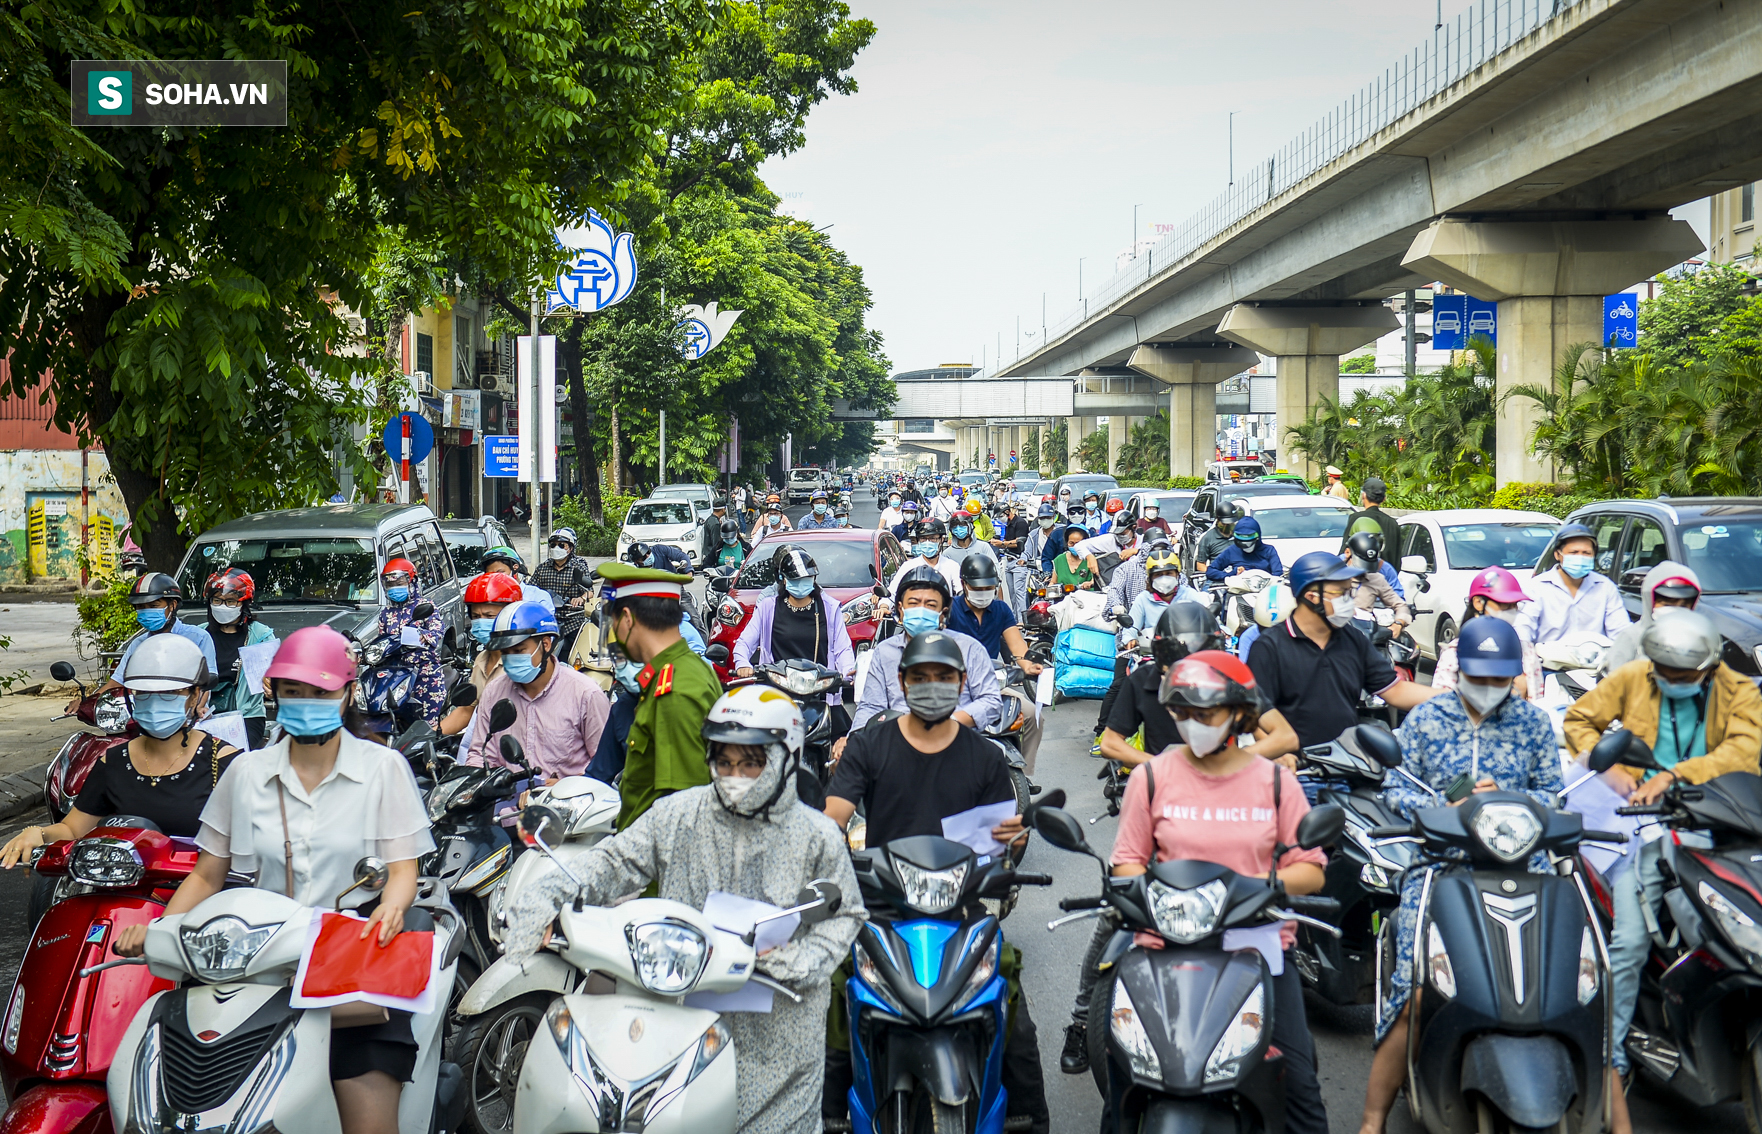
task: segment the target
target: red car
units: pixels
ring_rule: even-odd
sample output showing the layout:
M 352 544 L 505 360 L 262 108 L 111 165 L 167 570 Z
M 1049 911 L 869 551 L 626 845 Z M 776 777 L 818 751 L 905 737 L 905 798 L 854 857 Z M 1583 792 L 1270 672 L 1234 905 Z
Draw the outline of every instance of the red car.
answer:
M 856 651 L 870 648 L 877 627 L 876 608 L 872 590 L 878 580 L 887 584 L 908 556 L 890 531 L 850 528 L 784 532 L 760 542 L 748 556 L 724 594 L 714 600 L 710 644 L 723 643 L 731 653 L 728 665 L 716 664 L 718 675 L 725 683 L 733 678 L 732 652 L 737 638 L 766 587 L 773 585 L 772 560 L 778 548 L 787 545 L 801 546 L 816 562 L 821 587 L 843 604 L 843 618 Z

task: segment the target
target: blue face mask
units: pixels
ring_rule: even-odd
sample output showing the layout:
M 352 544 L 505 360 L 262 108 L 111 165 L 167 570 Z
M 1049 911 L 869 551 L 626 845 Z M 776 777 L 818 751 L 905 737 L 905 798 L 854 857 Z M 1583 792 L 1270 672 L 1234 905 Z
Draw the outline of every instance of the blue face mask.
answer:
M 808 597 L 812 594 L 816 581 L 813 577 L 786 579 L 785 584 L 788 594 L 792 597 L 799 599 Z
M 738 543 L 738 535 L 731 534 L 722 536 L 722 540 L 725 546 L 733 546 Z
M 971 532 L 971 528 L 967 526 L 957 526 L 951 529 L 953 537 L 958 540 L 963 540 L 967 538 Z
M 822 516 L 826 514 L 828 506 L 823 503 L 818 503 L 813 505 L 813 513 L 817 516 Z
M 169 617 L 165 609 L 145 608 L 135 611 L 135 618 L 138 624 L 149 632 L 157 632 L 166 626 Z
M 157 739 L 166 739 L 184 727 L 188 721 L 188 712 L 186 695 L 178 693 L 142 693 L 131 696 L 133 718 L 143 731 Z
M 541 674 L 541 666 L 534 662 L 532 655 L 517 653 L 508 653 L 503 656 L 502 662 L 504 671 L 514 683 L 524 685 L 536 679 Z
M 921 541 L 915 545 L 914 550 L 921 558 L 930 559 L 936 557 L 940 550 L 940 543 L 936 541 Z
M 286 732 L 296 737 L 322 737 L 342 728 L 342 703 L 341 699 L 315 698 L 283 698 L 278 701 L 277 720 Z
M 1702 682 L 1680 683 L 1668 682 L 1655 673 L 1654 680 L 1664 697 L 1675 700 L 1692 698 L 1702 692 L 1703 686 Z
M 1592 572 L 1594 561 L 1593 556 L 1588 554 L 1569 554 L 1563 556 L 1561 560 L 1562 570 L 1569 576 L 1576 579 L 1582 579 Z
M 480 646 L 487 646 L 494 624 L 494 618 L 473 618 L 470 624 L 470 635 Z
M 409 587 L 403 586 L 395 586 L 386 588 L 386 593 L 387 597 L 391 602 L 401 604 L 408 600 L 410 593 Z
M 641 692 L 636 679 L 643 667 L 640 663 L 626 660 L 615 665 L 614 676 L 616 681 L 627 691 L 633 694 Z
M 921 607 L 905 609 L 900 616 L 900 621 L 908 635 L 914 636 L 939 629 L 941 624 L 940 613 Z

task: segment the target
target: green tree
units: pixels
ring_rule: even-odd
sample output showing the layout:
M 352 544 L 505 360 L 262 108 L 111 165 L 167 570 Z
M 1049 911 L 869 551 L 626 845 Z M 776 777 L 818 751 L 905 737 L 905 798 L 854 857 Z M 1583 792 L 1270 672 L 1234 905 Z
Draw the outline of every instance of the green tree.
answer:
M 1075 454 L 1076 460 L 1086 471 L 1112 473 L 1108 466 L 1108 452 L 1107 425 L 1103 424 L 1081 440 Z
M 1023 442 L 1020 452 L 1020 467 L 1027 469 L 1040 469 L 1040 435 L 1041 431 L 1039 427 L 1031 427 Z
M 1064 475 L 1068 469 L 1068 419 L 1058 419 L 1046 432 L 1040 456 L 1045 471 L 1055 478 Z
M 1376 374 L 1376 355 L 1372 353 L 1366 353 L 1341 360 L 1339 372 L 1343 374 Z
M 1132 426 L 1128 437 L 1120 448 L 1117 475 L 1123 479 L 1159 481 L 1167 480 L 1169 473 L 1169 421 L 1167 413 L 1160 413 L 1140 420 Z
M 1649 353 L 1659 365 L 1685 366 L 1716 353 L 1726 319 L 1755 305 L 1743 292 L 1755 282 L 1744 268 L 1735 264 L 1712 264 L 1682 275 L 1661 277 L 1658 295 L 1639 304 L 1639 349 Z

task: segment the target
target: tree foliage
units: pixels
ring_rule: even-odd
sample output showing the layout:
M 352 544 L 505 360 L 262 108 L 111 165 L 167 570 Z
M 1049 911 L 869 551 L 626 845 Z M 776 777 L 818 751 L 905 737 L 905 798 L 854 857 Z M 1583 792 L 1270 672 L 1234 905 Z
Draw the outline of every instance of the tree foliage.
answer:
M 1132 426 L 1128 437 L 1121 447 L 1116 475 L 1123 479 L 1128 479 L 1160 482 L 1167 479 L 1169 471 L 1169 420 L 1165 411 L 1142 419 Z
M 1074 455 L 1075 462 L 1087 471 L 1109 473 L 1113 470 L 1108 469 L 1108 427 L 1104 422 L 1080 441 Z
M 1019 467 L 1026 469 L 1040 469 L 1040 437 L 1041 431 L 1039 427 L 1031 427 L 1023 441 L 1020 451 L 1020 458 Z
M 1373 352 L 1341 359 L 1339 370 L 1340 374 L 1376 374 L 1376 356 Z
M 1068 470 L 1068 419 L 1057 419 L 1044 433 L 1040 456 L 1044 471 L 1054 478 L 1064 475 Z
M 1731 329 L 1735 338 L 1748 340 L 1753 354 L 1757 328 L 1762 321 L 1762 301 L 1744 292 L 1756 282 L 1743 267 L 1733 264 L 1715 264 L 1673 277 L 1661 277 L 1659 294 L 1639 304 L 1639 349 L 1651 355 L 1659 366 L 1685 366 L 1726 353 L 1734 347 L 1741 351 L 1743 342 L 1727 342 L 1727 324 L 1737 317 Z

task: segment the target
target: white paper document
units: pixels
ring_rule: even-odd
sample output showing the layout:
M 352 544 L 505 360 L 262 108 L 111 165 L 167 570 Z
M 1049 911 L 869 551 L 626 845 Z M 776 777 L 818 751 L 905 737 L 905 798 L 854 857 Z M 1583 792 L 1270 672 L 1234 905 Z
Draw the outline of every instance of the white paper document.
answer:
M 1584 827 L 1594 830 L 1625 833 L 1630 836 L 1629 844 L 1620 847 L 1586 841 L 1578 849 L 1604 875 L 1612 877 L 1622 871 L 1633 845 L 1632 837 L 1638 829 L 1643 842 L 1664 832 L 1660 824 L 1642 828 L 1638 817 L 1616 815 L 1616 809 L 1627 804 L 1627 799 L 1610 786 L 1605 776 L 1596 776 L 1578 783 L 1588 770 L 1586 763 L 1576 762 L 1568 766 L 1566 780 L 1569 785 L 1576 784 L 1561 803 L 1563 809 L 1580 813 Z
M 759 919 L 780 913 L 782 908 L 763 901 L 745 898 L 717 890 L 708 895 L 704 909 L 705 916 L 719 929 L 739 935 L 747 933 Z M 789 942 L 800 922 L 798 913 L 759 925 L 753 945 L 755 953 L 761 954 Z
M 699 992 L 688 994 L 685 999 L 686 1006 L 720 1012 L 741 1012 L 770 1013 L 773 1009 L 775 992 L 769 987 L 750 981 L 740 989 L 731 993 L 717 993 Z
M 238 654 L 242 670 L 240 680 L 244 689 L 253 692 L 261 691 L 263 681 L 267 671 L 281 643 L 279 639 L 272 638 L 264 642 L 240 647 Z
M 942 818 L 943 837 L 966 846 L 983 855 L 1001 855 L 1007 849 L 991 836 L 992 829 L 1017 814 L 1015 800 L 1010 800 L 974 808 Z
M 242 750 L 249 749 L 248 737 L 243 716 L 236 710 L 212 715 L 199 723 L 200 729 L 215 738 Z
M 1223 937 L 1223 948 L 1227 951 L 1253 948 L 1259 951 L 1267 961 L 1270 975 L 1277 977 L 1282 974 L 1284 961 L 1281 937 L 1282 922 L 1273 922 L 1262 926 L 1226 930 Z
M 407 647 L 419 647 L 421 643 L 421 628 L 411 625 L 405 625 L 399 631 L 399 645 Z
M 1048 666 L 1043 668 L 1037 680 L 1036 689 L 1036 703 L 1041 706 L 1051 706 L 1054 700 L 1055 690 L 1055 674 L 1054 667 Z

